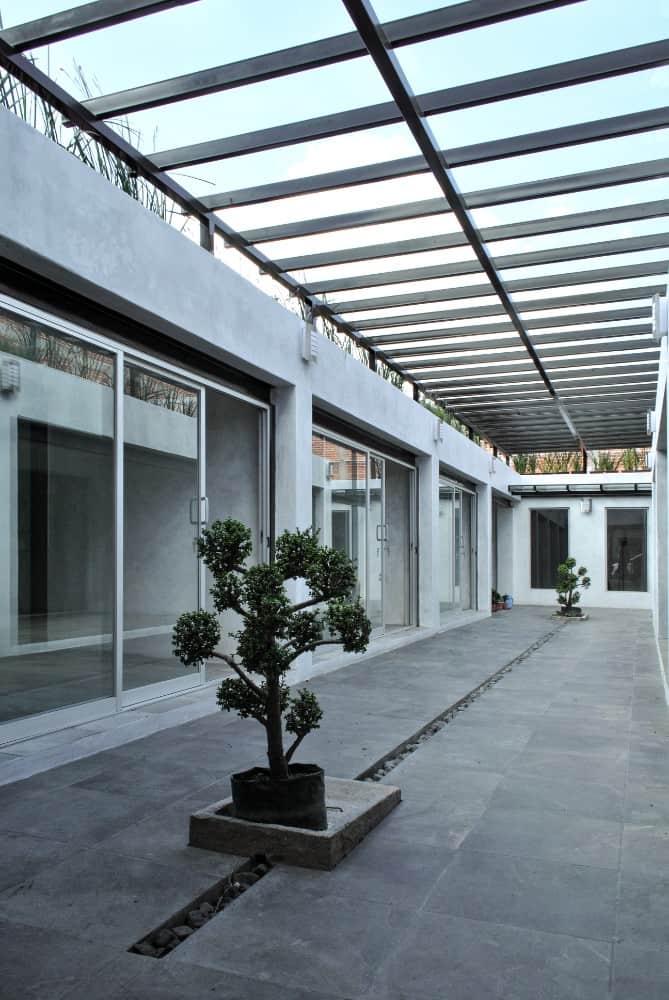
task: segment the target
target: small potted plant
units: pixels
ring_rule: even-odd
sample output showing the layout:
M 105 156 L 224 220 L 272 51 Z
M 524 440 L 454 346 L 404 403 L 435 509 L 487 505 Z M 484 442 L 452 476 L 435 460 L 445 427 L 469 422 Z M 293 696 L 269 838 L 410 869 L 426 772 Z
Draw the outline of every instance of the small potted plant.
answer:
M 504 609 L 512 609 L 513 605 L 513 598 L 511 594 L 506 594 L 502 596 L 503 605 Z
M 583 617 L 583 611 L 578 605 L 581 596 L 578 587 L 585 589 L 589 588 L 591 582 L 587 574 L 587 569 L 582 566 L 575 570 L 576 560 L 572 557 L 568 557 L 565 562 L 560 564 L 557 569 L 557 600 L 561 607 L 558 613 L 564 617 L 577 618 Z
M 230 635 L 237 640 L 237 653 L 231 656 L 216 649 L 222 635 L 217 614 L 202 610 L 181 614 L 173 630 L 174 654 L 186 665 L 198 665 L 212 657 L 224 661 L 237 676 L 223 679 L 216 693 L 220 709 L 237 711 L 242 718 L 254 717 L 266 730 L 268 768 L 257 767 L 231 776 L 234 813 L 245 820 L 325 830 L 326 826 L 324 771 L 315 764 L 292 764 L 293 755 L 307 734 L 317 728 L 323 715 L 316 696 L 305 687 L 292 696 L 284 679 L 292 663 L 303 653 L 324 644 L 342 644 L 345 651 L 364 652 L 372 629 L 361 602 L 351 597 L 356 581 L 355 564 L 345 553 L 319 545 L 317 533 L 312 530 L 285 532 L 277 539 L 274 563 L 245 566 L 252 550 L 251 531 L 238 520 L 215 521 L 198 539 L 198 553 L 214 578 L 211 594 L 216 613 L 233 610 L 241 617 L 241 628 Z M 287 579 L 304 579 L 310 595 L 304 600 L 291 603 L 284 586 Z M 283 729 L 294 737 L 289 749 L 284 749 Z
M 492 611 L 495 612 L 504 609 L 504 604 L 501 594 L 493 588 L 491 598 Z

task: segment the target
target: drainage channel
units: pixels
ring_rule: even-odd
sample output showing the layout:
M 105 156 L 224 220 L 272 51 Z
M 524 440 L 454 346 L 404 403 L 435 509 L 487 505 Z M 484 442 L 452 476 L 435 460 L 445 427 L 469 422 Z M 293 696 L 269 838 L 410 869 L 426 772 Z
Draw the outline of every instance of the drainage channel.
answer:
M 249 859 L 231 873 L 218 881 L 131 946 L 128 950 L 148 957 L 161 958 L 167 955 L 271 871 L 273 864 L 267 856 L 259 854 Z M 560 623 L 512 660 L 507 663 L 401 743 L 359 774 L 355 780 L 379 781 L 470 705 L 514 668 L 551 640 L 565 624 Z
M 495 685 L 516 666 L 528 658 L 553 638 L 566 623 L 560 622 L 517 656 L 503 666 L 409 737 L 359 774 L 355 780 L 380 781 L 404 760 L 437 733 L 460 713 L 465 710 L 485 692 Z
M 273 866 L 266 856 L 258 854 L 249 859 L 231 873 L 218 881 L 130 947 L 128 951 L 152 958 L 161 958 L 168 954 L 205 924 L 214 916 L 226 908 L 267 874 Z

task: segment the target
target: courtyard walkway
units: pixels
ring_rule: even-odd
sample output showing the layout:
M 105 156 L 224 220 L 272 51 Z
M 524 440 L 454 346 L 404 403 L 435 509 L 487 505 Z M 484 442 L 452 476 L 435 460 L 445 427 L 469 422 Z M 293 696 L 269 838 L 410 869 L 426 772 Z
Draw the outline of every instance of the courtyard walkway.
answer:
M 588 622 L 556 625 L 548 609 L 516 609 L 315 679 L 313 685 L 326 711 L 322 729 L 310 737 L 302 758 L 318 760 L 332 776 L 357 776 L 506 663 L 515 666 L 383 779 L 402 788 L 403 803 L 331 874 L 280 866 L 160 961 L 126 952 L 129 946 L 242 861 L 186 847 L 188 813 L 227 794 L 229 773 L 263 759 L 262 732 L 256 724 L 214 714 L 0 788 L 0 997 L 4 1000 L 176 1000 L 201 997 L 240 1000 L 665 1000 L 669 994 L 669 712 L 663 698 L 649 614 L 595 610 Z

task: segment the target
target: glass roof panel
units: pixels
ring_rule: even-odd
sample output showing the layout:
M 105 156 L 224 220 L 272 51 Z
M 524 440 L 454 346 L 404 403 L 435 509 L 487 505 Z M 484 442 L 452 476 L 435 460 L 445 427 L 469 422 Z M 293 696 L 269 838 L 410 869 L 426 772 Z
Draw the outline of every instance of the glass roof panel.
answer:
M 105 93 L 136 86 L 274 51 L 350 31 L 351 23 L 341 0 L 318 0 L 318 18 L 313 17 L 313 4 L 308 0 L 291 0 L 289 17 L 285 7 L 270 0 L 199 0 L 195 3 L 189 3 L 49 45 L 52 66 L 71 66 L 74 60 L 96 76 Z M 56 4 L 33 0 L 2 0 L 3 21 L 7 27 L 75 5 L 70 0 Z
M 364 94 L 363 104 L 377 104 L 389 101 L 389 94 L 371 59 L 366 57 L 257 83 L 134 113 L 127 116 L 130 125 L 148 136 L 158 131 L 158 148 L 166 150 L 225 137 L 243 135 L 260 130 L 356 109 L 361 104 L 360 95 Z M 320 170 L 328 169 L 326 159 Z
M 491 187 L 561 176 L 568 174 L 633 163 L 665 157 L 669 146 L 669 128 L 656 131 L 606 140 L 565 148 L 457 168 L 454 173 L 461 190 L 465 192 Z
M 657 0 L 637 0 L 633 3 L 613 3 L 609 0 L 588 0 L 588 3 L 576 3 L 398 49 L 398 56 L 414 92 L 418 94 L 439 88 L 453 86 L 580 58 L 662 39 L 666 26 L 659 14 Z
M 669 89 L 669 80 L 664 67 L 634 73 L 571 86 L 430 116 L 429 121 L 436 137 L 442 148 L 449 149 L 542 131 L 548 128 L 558 128 L 666 106 Z

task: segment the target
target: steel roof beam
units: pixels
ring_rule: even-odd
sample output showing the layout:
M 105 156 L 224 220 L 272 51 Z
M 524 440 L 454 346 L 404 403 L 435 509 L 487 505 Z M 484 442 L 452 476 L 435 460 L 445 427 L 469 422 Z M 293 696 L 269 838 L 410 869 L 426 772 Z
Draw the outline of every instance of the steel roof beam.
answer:
M 312 303 L 311 294 L 302 284 L 279 271 L 268 257 L 254 247 L 250 247 L 240 238 L 238 233 L 218 216 L 204 207 L 201 200 L 195 197 L 171 177 L 156 169 L 136 147 L 103 122 L 97 122 L 80 102 L 42 71 L 29 59 L 16 52 L 0 36 L 0 65 L 47 101 L 71 122 L 89 134 L 106 149 L 110 151 L 182 208 L 212 234 L 218 233 L 224 240 L 265 273 L 269 274 L 283 287 L 311 307 Z M 319 310 L 340 330 L 364 347 L 368 346 L 363 335 L 336 315 L 322 303 Z M 378 358 L 403 377 L 408 377 L 382 350 L 374 348 Z
M 457 337 L 469 335 L 482 336 L 493 333 L 510 333 L 514 328 L 508 323 L 494 323 L 481 325 L 464 325 L 441 329 L 437 328 L 393 334 L 383 334 L 369 338 L 369 343 L 374 346 L 379 346 L 427 340 L 437 337 Z M 652 307 L 647 306 L 615 310 L 600 313 L 587 313 L 587 322 L 594 325 L 595 330 L 602 323 L 644 319 L 650 319 Z M 540 332 L 557 327 L 559 329 L 578 326 L 586 321 L 583 313 L 560 315 L 558 323 L 555 317 L 544 317 L 536 319 L 528 319 L 525 324 L 527 329 Z M 589 331 L 585 328 L 567 331 L 577 335 L 585 337 Z M 391 347 L 387 346 L 387 350 L 392 351 Z
M 422 386 L 429 388 L 440 388 L 446 391 L 458 385 L 476 385 L 480 382 L 482 387 L 489 387 L 491 391 L 495 392 L 495 381 L 498 376 L 510 376 L 506 381 L 526 382 L 533 377 L 533 371 L 531 367 L 524 368 L 513 362 L 508 364 L 500 363 L 482 373 L 479 369 L 463 368 L 453 366 L 441 373 L 437 373 L 428 376 L 421 381 Z M 580 366 L 572 361 L 554 361 L 552 367 L 557 382 L 561 383 L 559 368 L 568 373 L 568 377 L 579 378 L 584 371 L 589 375 L 629 375 L 634 376 L 643 372 L 657 372 L 657 360 L 647 360 L 642 356 L 637 358 L 617 359 L 611 363 L 599 362 L 593 365 Z
M 550 394 L 554 397 L 569 431 L 577 437 L 577 433 L 550 380 L 487 250 L 452 175 L 450 167 L 440 150 L 433 134 L 422 116 L 419 103 L 414 96 L 397 59 L 389 48 L 369 0 L 342 0 L 351 18 L 390 93 L 470 245 L 496 292 L 502 306 L 518 333 L 532 362 Z M 669 56 L 669 43 L 665 55 Z
M 554 195 L 652 180 L 669 175 L 669 157 L 596 171 L 588 171 L 539 182 L 527 182 L 465 193 L 464 197 L 467 207 L 471 209 L 547 197 Z M 450 213 L 450 208 L 440 197 L 408 203 L 386 206 L 348 213 L 286 223 L 241 231 L 240 235 L 251 243 L 276 241 L 414 219 Z
M 450 339 L 440 340 L 437 344 L 396 349 L 387 351 L 397 360 L 437 355 L 441 352 L 449 355 L 470 351 L 489 350 L 496 351 L 503 348 L 514 348 L 519 346 L 518 337 L 513 337 L 490 340 L 476 339 L 453 345 Z M 645 324 L 637 328 L 611 327 L 603 330 L 589 331 L 587 335 L 575 336 L 573 331 L 558 333 L 544 333 L 542 339 L 533 338 L 535 346 L 539 352 L 558 344 L 572 343 L 580 345 L 584 341 L 595 341 L 591 348 L 595 352 L 600 348 L 596 341 L 650 335 L 652 330 L 651 324 Z
M 548 359 L 559 357 L 577 357 L 584 355 L 592 356 L 592 364 L 602 357 L 609 358 L 619 354 L 644 350 L 653 351 L 659 354 L 659 348 L 652 336 L 645 339 L 632 339 L 604 345 L 588 344 L 545 346 L 535 344 L 543 361 L 548 365 Z M 460 351 L 449 351 L 432 358 L 415 360 L 403 358 L 403 365 L 407 371 L 415 374 L 424 369 L 448 368 L 452 362 L 459 365 L 470 364 L 474 365 L 480 362 L 489 362 L 493 360 L 512 360 L 523 356 L 524 346 L 518 342 L 518 346 L 501 352 L 493 345 L 487 345 L 477 348 L 481 353 L 465 353 L 466 349 L 472 350 L 468 345 Z
M 554 275 L 544 275 L 506 281 L 508 292 L 536 291 L 544 289 L 566 287 L 657 275 L 667 276 L 667 263 L 663 261 L 646 263 L 613 268 L 586 270 Z M 494 293 L 489 284 L 476 284 L 425 290 L 413 293 L 406 292 L 394 295 L 363 299 L 330 301 L 330 304 L 340 315 L 347 312 L 357 312 L 451 300 L 486 296 Z
M 479 237 L 487 243 L 538 236 L 656 218 L 669 214 L 669 198 L 637 204 L 530 220 L 481 228 Z M 274 262 L 285 271 L 292 271 L 376 259 L 464 246 L 466 242 L 462 233 L 452 232 L 399 241 L 389 241 L 382 243 L 278 259 Z
M 85 101 L 89 111 L 99 118 L 128 113 L 176 102 L 284 76 L 365 56 L 366 50 L 355 31 L 248 58 L 202 71 L 144 85 Z M 384 29 L 393 47 L 411 44 L 573 3 L 580 0 L 487 0 L 486 4 L 478 0 L 469 1 L 431 11 L 394 20 L 385 24 Z
M 454 168 L 590 142 L 669 127 L 669 107 L 635 113 L 456 148 L 443 151 L 446 161 Z M 203 203 L 212 210 L 244 206 L 311 193 L 315 193 L 420 174 L 429 172 L 422 157 L 409 157 L 376 164 L 367 165 L 208 195 L 203 198 Z M 542 186 L 559 184 L 559 177 L 535 182 L 538 192 Z M 592 187 L 599 186 L 593 178 Z M 539 192 L 534 197 L 544 197 Z
M 0 34 L 2 39 L 19 52 L 60 41 L 86 33 L 109 27 L 161 11 L 195 2 L 197 0 L 98 0 L 4 29 Z
M 662 66 L 669 62 L 669 41 L 659 41 L 611 52 L 449 88 L 418 96 L 412 95 L 412 102 L 419 116 L 440 114 L 575 85 Z M 404 119 L 395 101 L 383 103 L 317 117 L 157 152 L 151 159 L 161 169 L 173 169 L 260 152 L 348 133 L 401 123 Z M 518 155 L 512 151 L 505 155 Z
M 650 286 L 639 286 L 635 288 L 612 289 L 543 299 L 517 301 L 513 304 L 520 315 L 530 312 L 618 302 L 633 301 L 650 298 L 655 294 L 663 294 L 667 283 L 661 283 Z M 507 310 L 500 304 L 492 305 L 476 305 L 449 310 L 433 312 L 398 314 L 371 319 L 361 319 L 355 321 L 356 328 L 363 331 L 414 325 L 429 322 L 438 322 L 462 319 L 481 318 L 503 314 Z M 560 315 L 552 317 L 554 327 L 560 327 Z M 587 314 L 583 314 L 581 322 L 587 322 Z M 338 313 L 336 303 L 332 308 Z
M 543 250 L 503 255 L 492 258 L 498 269 L 505 270 L 554 263 L 561 263 L 656 249 L 663 249 L 669 246 L 669 232 L 636 237 L 574 245 Z M 468 260 L 436 265 L 327 280 L 316 279 L 309 285 L 314 295 L 322 295 L 332 291 L 338 291 L 361 287 L 370 287 L 482 272 L 479 262 Z

